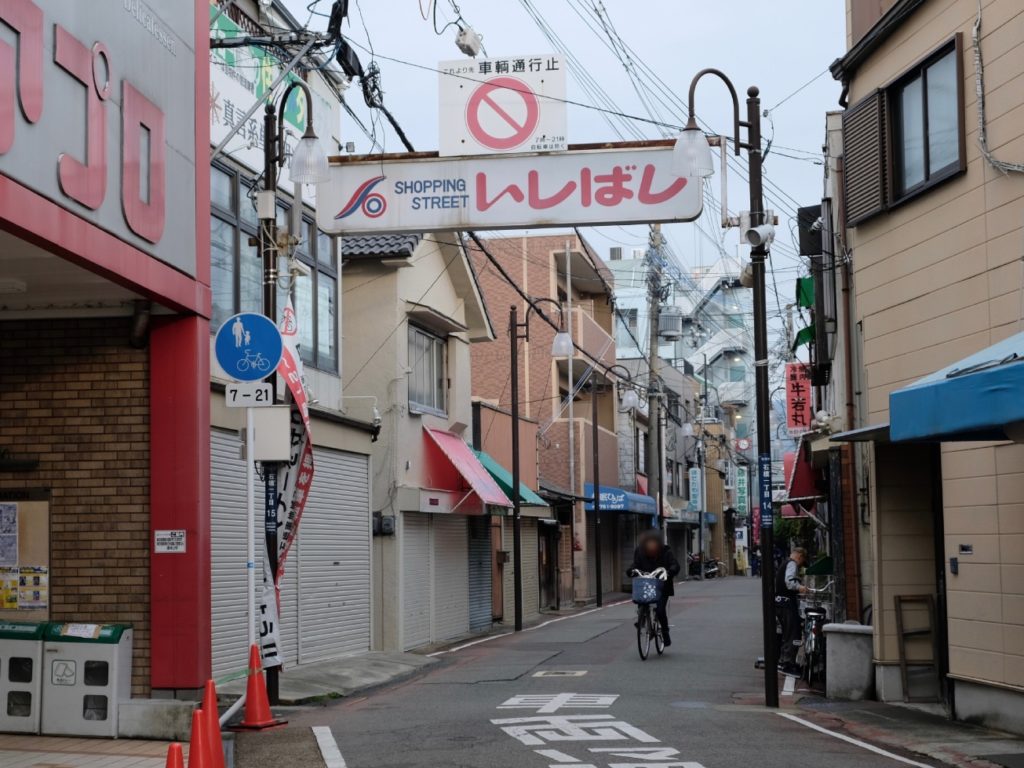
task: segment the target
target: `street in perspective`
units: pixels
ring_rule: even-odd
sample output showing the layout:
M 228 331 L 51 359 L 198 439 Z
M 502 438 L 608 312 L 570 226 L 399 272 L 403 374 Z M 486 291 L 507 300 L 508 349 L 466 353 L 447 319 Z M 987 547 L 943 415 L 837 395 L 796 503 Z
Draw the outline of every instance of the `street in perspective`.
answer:
M 724 0 L 713 7 L 670 0 L 515 0 L 499 5 L 478 0 L 0 0 L 0 768 L 704 768 L 764 766 L 1024 768 L 1024 5 L 1014 0 Z

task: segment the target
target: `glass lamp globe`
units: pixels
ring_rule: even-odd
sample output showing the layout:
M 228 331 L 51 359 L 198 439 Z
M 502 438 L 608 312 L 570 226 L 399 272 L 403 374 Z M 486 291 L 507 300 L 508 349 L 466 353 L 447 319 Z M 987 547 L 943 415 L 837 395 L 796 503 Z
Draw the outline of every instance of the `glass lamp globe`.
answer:
M 567 331 L 559 331 L 555 336 L 552 343 L 551 352 L 552 357 L 559 358 L 563 358 L 572 357 L 574 353 L 574 345 L 571 337 Z
M 632 389 L 626 389 L 623 394 L 622 399 L 622 405 L 624 410 L 636 410 L 639 406 L 639 398 L 637 392 Z
M 678 136 L 674 146 L 671 167 L 672 172 L 676 177 L 695 178 L 705 178 L 713 175 L 714 171 L 711 148 L 706 136 L 698 127 L 694 126 L 685 128 Z
M 327 181 L 329 174 L 329 170 L 327 156 L 312 128 L 308 128 L 297 144 L 293 152 L 290 165 L 290 178 L 293 183 L 314 184 Z

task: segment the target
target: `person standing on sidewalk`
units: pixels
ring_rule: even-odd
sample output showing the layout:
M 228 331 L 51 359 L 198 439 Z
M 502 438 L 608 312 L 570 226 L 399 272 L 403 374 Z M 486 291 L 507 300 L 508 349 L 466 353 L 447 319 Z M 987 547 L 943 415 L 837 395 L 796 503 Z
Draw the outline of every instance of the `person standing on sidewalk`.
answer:
M 800 595 L 809 592 L 800 579 L 800 568 L 807 563 L 807 551 L 802 547 L 797 547 L 792 550 L 784 568 L 779 568 L 776 574 L 775 594 L 776 614 L 782 628 L 782 637 L 779 658 L 779 669 L 789 674 L 797 673 L 796 656 L 801 639 L 801 625 L 798 599 Z

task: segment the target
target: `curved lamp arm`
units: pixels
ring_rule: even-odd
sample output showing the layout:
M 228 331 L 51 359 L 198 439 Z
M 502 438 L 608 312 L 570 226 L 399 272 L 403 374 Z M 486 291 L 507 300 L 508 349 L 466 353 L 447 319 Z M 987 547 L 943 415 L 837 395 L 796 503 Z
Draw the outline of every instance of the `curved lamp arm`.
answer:
M 538 303 L 549 303 L 555 306 L 559 312 L 559 331 L 566 331 L 566 322 L 565 311 L 562 303 L 554 299 L 545 297 L 531 297 L 526 314 L 525 322 L 528 323 L 531 312 L 541 313 L 537 306 Z
M 300 80 L 295 80 L 289 84 L 283 93 L 278 106 L 278 134 L 276 138 L 277 144 L 277 155 L 275 159 L 279 166 L 283 167 L 285 161 L 284 140 L 285 127 L 284 118 L 284 112 L 289 98 L 293 90 L 297 88 L 302 90 L 306 100 L 306 127 L 302 138 L 317 138 L 313 127 L 312 112 L 312 99 L 311 92 L 306 83 Z M 273 110 L 272 104 L 267 104 L 267 110 Z
M 698 129 L 695 116 L 695 95 L 698 82 L 706 75 L 714 75 L 724 82 L 732 98 L 734 111 L 734 140 L 735 154 L 739 156 L 741 148 L 747 148 L 746 144 L 741 141 L 740 131 L 741 127 L 749 127 L 747 123 L 740 120 L 740 108 L 738 96 L 734 86 L 727 76 L 720 70 L 713 68 L 706 68 L 696 74 L 690 84 L 688 95 L 688 119 L 685 130 Z

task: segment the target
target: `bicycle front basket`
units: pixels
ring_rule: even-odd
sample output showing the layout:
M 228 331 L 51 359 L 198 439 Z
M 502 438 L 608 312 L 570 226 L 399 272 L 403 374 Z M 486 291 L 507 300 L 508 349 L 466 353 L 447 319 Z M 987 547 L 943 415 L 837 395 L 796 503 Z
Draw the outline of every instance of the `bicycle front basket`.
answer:
M 660 598 L 662 592 L 663 584 L 660 579 L 654 578 L 637 577 L 633 579 L 632 586 L 632 599 L 634 603 L 641 604 L 652 604 L 657 603 Z

